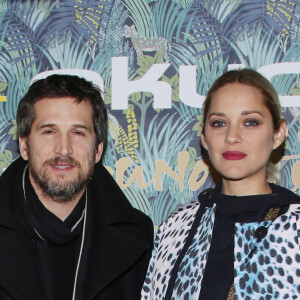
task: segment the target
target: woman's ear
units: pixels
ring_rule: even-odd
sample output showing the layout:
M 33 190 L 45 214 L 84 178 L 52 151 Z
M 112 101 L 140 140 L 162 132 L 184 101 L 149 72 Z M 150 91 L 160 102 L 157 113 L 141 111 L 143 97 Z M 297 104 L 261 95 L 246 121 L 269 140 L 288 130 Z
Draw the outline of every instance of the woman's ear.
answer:
M 200 128 L 201 136 L 201 143 L 203 147 L 207 150 L 207 144 L 206 139 L 204 133 L 204 125 L 202 124 Z
M 287 129 L 286 122 L 285 120 L 281 120 L 280 128 L 274 133 L 274 142 L 273 149 L 275 149 L 279 147 L 284 141 L 287 135 Z

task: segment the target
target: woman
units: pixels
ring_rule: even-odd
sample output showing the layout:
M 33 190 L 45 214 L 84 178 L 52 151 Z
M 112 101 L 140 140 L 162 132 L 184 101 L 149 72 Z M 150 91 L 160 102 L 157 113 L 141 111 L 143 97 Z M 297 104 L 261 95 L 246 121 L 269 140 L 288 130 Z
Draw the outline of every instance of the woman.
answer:
M 211 164 L 221 177 L 221 181 L 215 188 L 201 193 L 197 202 L 190 203 L 178 209 L 161 225 L 157 234 L 155 245 L 142 292 L 142 299 L 160 300 L 175 299 L 197 300 L 210 299 L 298 299 L 300 294 L 300 254 L 299 250 L 300 226 L 299 216 L 300 208 L 298 196 L 284 188 L 267 182 L 267 167 L 271 153 L 284 142 L 286 131 L 286 123 L 281 117 L 281 111 L 278 97 L 273 87 L 265 78 L 255 71 L 248 69 L 227 72 L 217 79 L 209 91 L 203 107 L 203 118 L 201 142 L 207 152 Z

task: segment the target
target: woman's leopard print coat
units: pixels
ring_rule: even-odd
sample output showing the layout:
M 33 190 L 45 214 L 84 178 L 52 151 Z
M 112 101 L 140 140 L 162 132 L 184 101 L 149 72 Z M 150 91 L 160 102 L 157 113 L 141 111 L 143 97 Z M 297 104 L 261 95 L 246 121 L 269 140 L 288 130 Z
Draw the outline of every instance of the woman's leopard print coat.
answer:
M 300 229 L 300 222 L 299 218 L 300 204 L 292 204 L 286 213 L 278 217 L 273 221 L 264 221 L 257 223 L 236 223 L 235 230 L 235 244 L 234 263 L 235 275 L 234 279 L 235 293 L 235 299 L 247 300 L 260 299 L 300 299 L 300 253 L 299 249 Z M 142 300 L 163 300 L 167 289 L 171 271 L 182 249 L 200 205 L 199 202 L 192 202 L 176 210 L 160 227 L 157 234 L 154 248 L 142 292 Z M 171 299 L 190 300 L 198 300 L 203 276 L 211 240 L 214 220 L 215 207 L 207 207 L 203 215 L 192 242 L 180 264 Z M 262 226 L 267 229 L 267 235 L 261 239 L 256 238 L 255 231 Z M 293 197 L 289 190 L 287 194 Z

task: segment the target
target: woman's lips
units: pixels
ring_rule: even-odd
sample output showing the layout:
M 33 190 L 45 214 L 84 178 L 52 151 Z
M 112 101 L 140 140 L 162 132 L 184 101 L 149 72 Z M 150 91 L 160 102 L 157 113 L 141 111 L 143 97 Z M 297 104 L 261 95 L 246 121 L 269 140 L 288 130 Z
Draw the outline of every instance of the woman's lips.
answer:
M 242 152 L 236 151 L 227 151 L 222 153 L 223 158 L 227 160 L 240 160 L 246 157 L 248 155 Z

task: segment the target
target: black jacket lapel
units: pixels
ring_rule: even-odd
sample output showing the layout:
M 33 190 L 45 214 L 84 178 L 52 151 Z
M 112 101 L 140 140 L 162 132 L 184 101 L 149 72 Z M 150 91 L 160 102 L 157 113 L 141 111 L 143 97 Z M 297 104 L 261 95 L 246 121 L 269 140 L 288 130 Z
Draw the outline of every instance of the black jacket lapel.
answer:
M 103 227 L 98 233 L 98 235 L 93 241 L 89 250 L 89 261 L 87 271 L 88 275 L 87 277 L 85 299 L 93 299 L 94 296 L 102 291 L 107 286 L 115 280 L 116 280 L 136 263 L 144 255 L 148 248 L 146 244 L 140 241 L 133 239 L 131 236 L 124 234 L 113 228 L 107 228 Z
M 83 264 L 85 271 L 85 279 L 83 283 L 85 300 L 91 299 L 95 295 L 101 293 L 111 282 L 115 281 L 131 268 L 136 268 L 134 272 L 129 274 L 127 278 L 137 281 L 137 274 L 142 277 L 150 257 L 153 238 L 153 223 L 140 212 L 132 207 L 116 183 L 103 166 L 99 163 L 95 169 L 94 177 L 88 188 L 91 199 L 87 214 L 87 218 L 91 223 L 88 241 L 85 246 L 86 260 Z M 20 175 L 23 171 L 26 164 L 22 159 L 18 159 L 8 168 L 0 179 L 1 196 L 0 201 L 0 286 L 16 300 L 44 299 L 38 268 L 38 264 L 31 238 L 22 231 L 22 227 L 15 217 L 14 210 L 14 199 L 22 196 L 16 193 L 17 184 L 21 184 Z M 136 284 L 138 293 L 144 279 L 140 278 Z M 122 280 L 119 285 L 125 285 Z
M 0 285 L 17 300 L 21 300 L 43 299 L 40 278 L 37 267 L 38 263 L 34 255 L 32 241 L 21 233 L 19 232 L 1 227 L 0 230 Z
M 20 230 L 20 225 L 15 218 L 14 211 L 14 199 L 21 196 L 17 185 L 21 185 L 21 181 L 20 177 L 26 164 L 24 160 L 18 159 L 9 167 L 0 179 L 0 187 L 1 191 L 0 204 L 0 286 L 16 299 L 28 300 L 37 299 L 43 299 L 41 283 L 38 268 L 38 263 L 35 256 L 32 242 L 29 236 Z
M 148 219 L 137 210 L 132 207 L 114 180 L 109 176 L 107 176 L 107 172 L 103 166 L 98 166 L 95 172 L 94 181 L 98 184 L 91 184 L 92 207 L 89 208 L 92 215 L 93 224 L 92 228 L 91 241 L 88 245 L 88 254 L 89 258 L 87 266 L 86 288 L 85 299 L 93 299 L 94 296 L 104 290 L 106 286 L 115 281 L 138 262 L 142 258 L 146 263 L 146 268 L 148 262 L 147 258 L 151 253 L 153 233 L 153 226 L 149 218 Z

